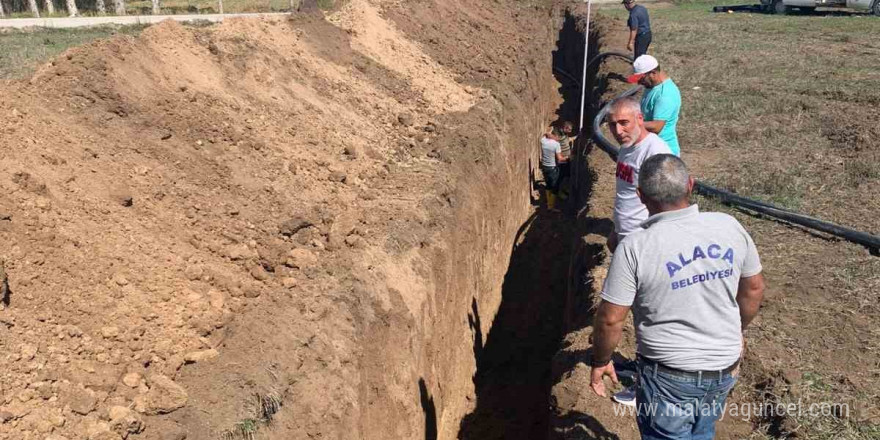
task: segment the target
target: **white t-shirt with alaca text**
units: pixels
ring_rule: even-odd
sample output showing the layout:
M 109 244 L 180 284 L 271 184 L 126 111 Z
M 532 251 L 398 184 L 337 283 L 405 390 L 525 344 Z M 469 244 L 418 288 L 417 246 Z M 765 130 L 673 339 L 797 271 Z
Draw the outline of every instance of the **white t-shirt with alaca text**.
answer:
M 601 300 L 623 306 L 631 306 L 636 330 L 637 352 L 643 356 L 672 368 L 688 371 L 721 370 L 734 364 L 740 358 L 742 339 L 740 310 L 736 298 L 741 278 L 754 276 L 763 271 L 754 241 L 737 220 L 727 214 L 711 212 L 700 213 L 696 204 L 684 209 L 656 214 L 643 223 L 641 228 L 623 239 L 615 251 L 601 294 Z

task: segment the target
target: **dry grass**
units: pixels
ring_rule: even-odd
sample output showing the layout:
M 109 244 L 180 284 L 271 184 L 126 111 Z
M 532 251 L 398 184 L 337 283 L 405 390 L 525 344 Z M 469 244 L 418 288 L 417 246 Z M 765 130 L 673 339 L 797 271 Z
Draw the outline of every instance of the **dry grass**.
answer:
M 125 34 L 130 35 L 139 33 L 145 26 L 125 26 L 123 27 L 99 27 L 71 29 L 7 30 L 0 31 L 0 79 L 12 79 L 28 77 L 41 64 L 69 48 L 118 34 Z
M 778 16 L 739 13 L 713 14 L 710 6 L 731 2 L 690 2 L 662 8 L 649 5 L 655 38 L 650 51 L 678 84 L 684 97 L 679 130 L 683 156 L 700 179 L 760 199 L 880 236 L 880 84 L 880 18 L 843 14 Z M 808 404 L 826 402 L 846 404 L 852 409 L 849 415 L 812 416 L 801 414 L 789 418 L 758 420 L 753 438 L 786 438 L 794 430 L 801 439 L 880 439 L 880 316 L 880 258 L 871 256 L 864 248 L 719 205 L 713 200 L 697 197 L 702 209 L 727 211 L 738 218 L 758 243 L 769 285 L 765 304 L 747 336 L 750 342 L 749 365 L 736 399 Z M 612 8 L 603 13 L 625 17 L 623 8 Z
M 282 405 L 281 394 L 274 392 L 264 394 L 258 393 L 254 393 L 251 401 L 247 403 L 246 411 L 252 415 L 243 419 L 235 423 L 233 427 L 221 433 L 220 440 L 253 440 L 261 427 L 270 425 L 275 415 L 280 409 Z
M 291 10 L 291 0 L 223 0 L 223 13 L 287 12 Z M 161 0 L 161 14 L 210 14 L 219 13 L 219 0 Z M 126 1 L 126 12 L 130 15 L 152 15 L 152 4 L 150 0 Z M 68 17 L 63 5 L 58 4 L 56 8 L 56 14 L 50 15 L 41 9 L 41 17 Z M 81 16 L 93 16 L 98 14 L 92 7 L 78 2 Z M 341 0 L 317 0 L 317 6 L 322 9 L 331 9 Z M 31 13 L 27 9 L 6 14 L 10 18 L 32 18 Z M 108 15 L 113 15 L 113 2 L 106 1 Z
M 677 7 L 652 9 L 655 36 L 651 51 L 680 86 L 686 104 L 683 109 L 681 139 L 686 158 L 701 152 L 723 155 L 701 170 L 706 179 L 739 192 L 880 234 L 880 224 L 870 215 L 880 211 L 880 198 L 863 196 L 880 189 L 880 129 L 875 123 L 880 117 L 880 44 L 875 37 L 880 31 L 880 20 L 865 15 L 839 16 L 774 16 L 759 14 L 712 14 L 711 3 L 688 3 Z

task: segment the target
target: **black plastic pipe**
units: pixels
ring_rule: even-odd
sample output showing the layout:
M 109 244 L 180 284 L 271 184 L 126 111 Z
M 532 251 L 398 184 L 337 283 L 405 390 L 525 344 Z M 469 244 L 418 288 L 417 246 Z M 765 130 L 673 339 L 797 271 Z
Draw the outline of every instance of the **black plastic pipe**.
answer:
M 880 237 L 838 225 L 819 219 L 791 211 L 769 204 L 743 197 L 696 180 L 694 189 L 698 194 L 717 198 L 723 203 L 757 212 L 764 215 L 840 237 L 868 248 L 873 255 L 880 253 Z M 619 150 L 604 135 L 601 131 L 601 126 L 613 101 L 625 97 L 634 95 L 640 91 L 642 87 L 634 87 L 620 94 L 602 107 L 595 117 L 593 123 L 593 139 L 600 148 L 608 154 L 616 162 Z

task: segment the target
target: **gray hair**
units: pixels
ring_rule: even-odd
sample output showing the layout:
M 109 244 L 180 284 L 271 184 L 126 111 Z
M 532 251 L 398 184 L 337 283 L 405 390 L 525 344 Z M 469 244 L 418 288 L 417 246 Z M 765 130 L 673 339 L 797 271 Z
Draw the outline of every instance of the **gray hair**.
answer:
M 648 199 L 661 204 L 673 204 L 679 202 L 688 196 L 689 173 L 685 164 L 681 159 L 671 154 L 657 154 L 644 161 L 639 171 L 638 183 L 640 192 Z
M 613 101 L 609 109 L 609 114 L 615 114 L 623 110 L 631 111 L 635 115 L 637 116 L 642 114 L 640 102 L 636 98 L 632 97 L 625 97 Z

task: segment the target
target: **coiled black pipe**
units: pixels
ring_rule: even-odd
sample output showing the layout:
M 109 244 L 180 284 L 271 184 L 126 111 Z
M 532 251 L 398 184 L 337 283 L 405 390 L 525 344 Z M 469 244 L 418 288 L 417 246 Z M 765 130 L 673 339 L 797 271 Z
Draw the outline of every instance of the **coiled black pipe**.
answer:
M 880 254 L 880 237 L 834 224 L 826 221 L 791 211 L 769 204 L 743 197 L 698 181 L 695 181 L 694 190 L 699 194 L 716 198 L 726 204 L 743 208 L 795 224 L 827 233 L 867 247 L 873 256 Z M 610 156 L 613 160 L 617 160 L 618 150 L 604 135 L 601 131 L 601 126 L 609 110 L 611 103 L 615 100 L 636 94 L 641 90 L 641 86 L 630 89 L 620 94 L 604 105 L 596 115 L 593 121 L 593 139 L 598 146 Z M 599 54 L 594 59 L 598 58 L 604 54 Z

